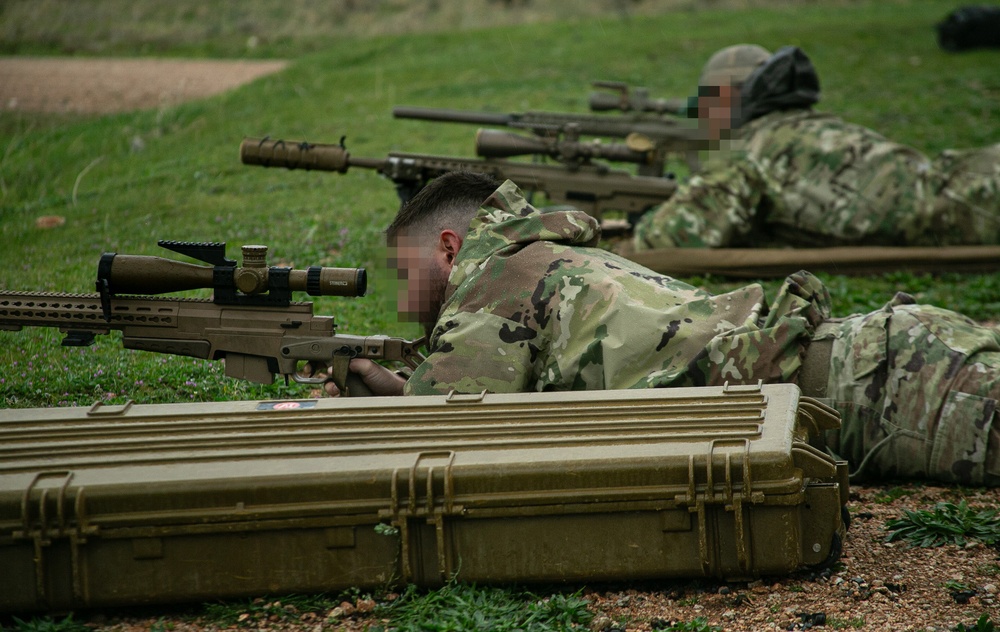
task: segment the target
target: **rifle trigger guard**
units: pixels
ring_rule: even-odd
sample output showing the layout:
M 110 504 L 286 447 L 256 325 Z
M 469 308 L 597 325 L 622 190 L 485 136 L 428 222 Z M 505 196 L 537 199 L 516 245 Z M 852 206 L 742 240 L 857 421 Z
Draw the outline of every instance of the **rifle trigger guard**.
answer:
M 311 385 L 323 384 L 327 381 L 327 377 L 306 377 L 301 375 L 297 373 L 293 373 L 290 377 L 295 382 L 301 384 L 313 384 Z

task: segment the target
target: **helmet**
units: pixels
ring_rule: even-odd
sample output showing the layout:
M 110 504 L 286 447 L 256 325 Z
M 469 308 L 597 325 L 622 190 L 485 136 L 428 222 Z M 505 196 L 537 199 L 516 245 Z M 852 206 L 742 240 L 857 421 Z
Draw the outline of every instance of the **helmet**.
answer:
M 718 51 L 710 58 L 704 67 L 699 80 L 699 86 L 738 86 L 744 82 L 756 68 L 764 63 L 772 55 L 769 51 L 761 46 L 749 44 L 741 44 L 728 47 Z

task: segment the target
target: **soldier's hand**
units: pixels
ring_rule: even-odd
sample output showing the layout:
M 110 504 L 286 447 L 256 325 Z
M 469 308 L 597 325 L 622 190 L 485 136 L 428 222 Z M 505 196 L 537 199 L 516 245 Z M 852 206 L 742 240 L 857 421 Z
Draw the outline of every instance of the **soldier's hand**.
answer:
M 321 365 L 314 366 L 312 362 L 308 362 L 298 368 L 297 372 L 299 376 L 306 378 L 327 378 L 327 369 Z
M 391 396 L 403 394 L 403 386 L 406 381 L 403 377 L 375 362 L 367 359 L 355 358 L 350 361 L 349 370 L 358 375 L 375 396 Z M 327 381 L 323 387 L 329 396 L 336 397 L 341 395 L 340 390 L 333 381 Z

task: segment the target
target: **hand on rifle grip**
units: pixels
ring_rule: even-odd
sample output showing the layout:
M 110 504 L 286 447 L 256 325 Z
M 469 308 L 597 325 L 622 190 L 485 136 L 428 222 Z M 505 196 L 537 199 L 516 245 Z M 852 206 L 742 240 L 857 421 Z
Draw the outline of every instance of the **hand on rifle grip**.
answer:
M 334 397 L 347 395 L 355 397 L 402 395 L 405 378 L 390 370 L 368 359 L 351 359 L 342 367 L 332 367 L 319 371 L 310 363 L 305 364 L 295 378 L 296 382 L 303 383 L 322 384 L 327 395 Z
M 347 376 L 345 382 L 348 395 L 354 397 L 369 397 L 375 395 L 358 373 L 350 372 Z
M 350 395 L 355 396 L 362 395 L 391 396 L 402 395 L 406 379 L 393 371 L 371 360 L 360 358 L 350 359 L 349 370 L 345 375 L 343 382 L 346 386 Z M 330 396 L 338 396 L 342 394 L 339 385 L 332 380 L 326 381 L 325 390 Z M 360 382 L 367 392 L 355 391 L 356 382 Z M 337 376 L 336 366 L 333 372 L 334 377 Z

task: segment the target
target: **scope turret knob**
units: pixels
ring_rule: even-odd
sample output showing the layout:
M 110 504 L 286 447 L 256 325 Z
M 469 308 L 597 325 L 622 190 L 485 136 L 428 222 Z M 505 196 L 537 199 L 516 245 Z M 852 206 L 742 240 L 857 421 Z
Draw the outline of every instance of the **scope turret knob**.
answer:
M 255 268 L 266 267 L 266 260 L 268 249 L 267 245 L 242 245 L 243 267 L 253 267 Z
M 237 289 L 245 294 L 254 294 L 266 291 L 268 284 L 268 271 L 266 263 L 267 246 L 257 245 L 244 245 L 242 249 L 243 259 L 243 267 L 236 269 L 233 274 L 233 279 Z

